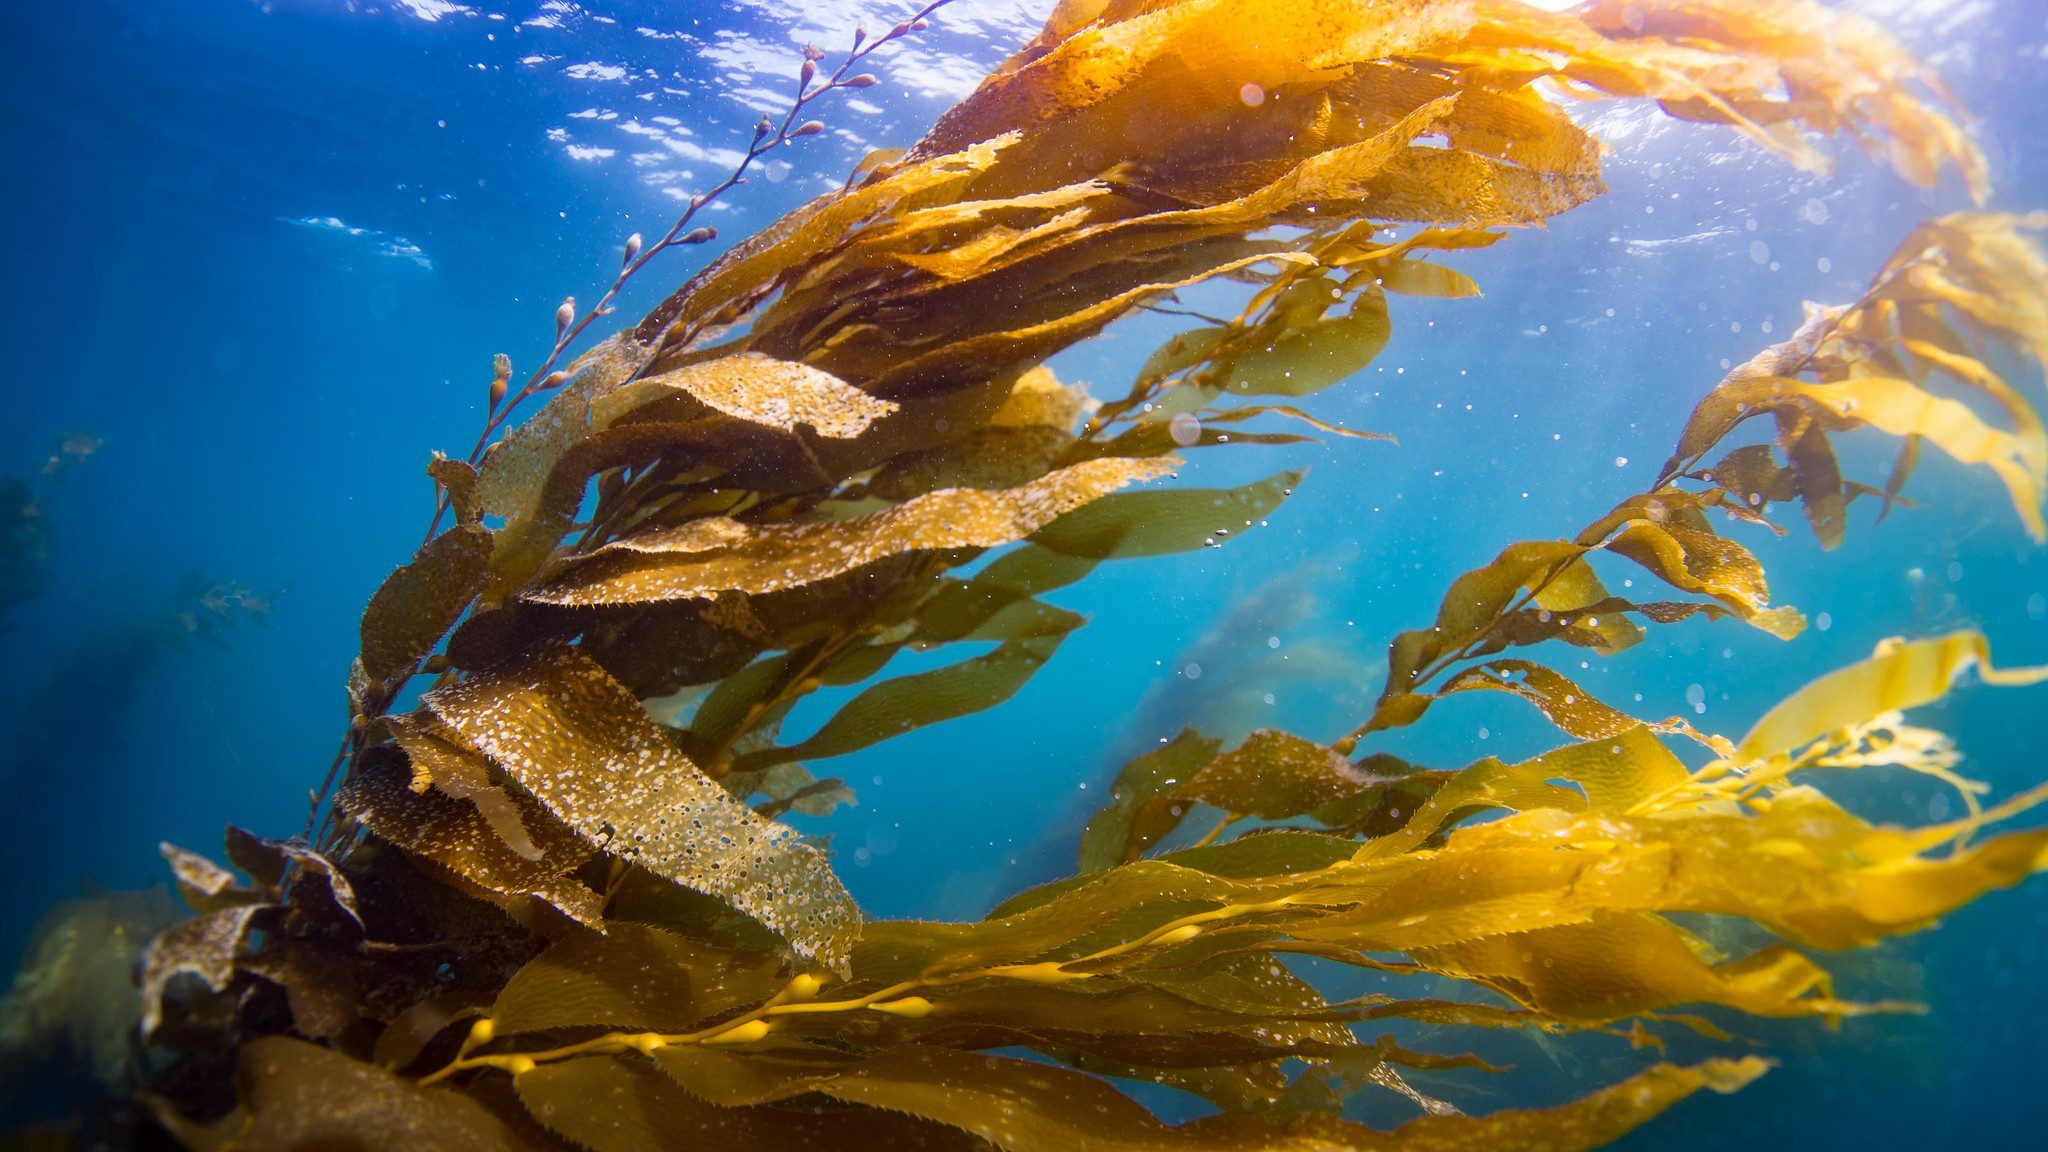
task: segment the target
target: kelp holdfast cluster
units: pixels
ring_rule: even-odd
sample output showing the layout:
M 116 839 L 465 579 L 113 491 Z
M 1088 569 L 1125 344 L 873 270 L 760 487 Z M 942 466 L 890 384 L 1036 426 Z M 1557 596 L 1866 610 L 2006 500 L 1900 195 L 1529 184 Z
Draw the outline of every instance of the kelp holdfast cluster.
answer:
M 1016 896 L 978 923 L 863 922 L 825 856 L 783 818 L 827 813 L 851 792 L 805 767 L 1008 699 L 1082 621 L 1042 598 L 1104 563 L 1218 544 L 1275 512 L 1299 474 L 1222 491 L 1160 486 L 1186 452 L 1368 434 L 1313 415 L 1311 396 L 1363 368 L 1390 339 L 1394 296 L 1477 294 L 1441 255 L 1478 250 L 1601 194 L 1600 147 L 1559 101 L 1649 98 L 1675 116 L 1725 125 L 1807 169 L 1826 164 L 1819 137 L 1847 134 L 1924 186 L 1952 168 L 1981 199 L 1986 169 L 1932 77 L 1874 25 L 1806 2 L 1594 2 L 1557 14 L 1502 0 L 1064 0 L 1039 35 L 905 153 L 872 157 L 850 180 L 715 259 L 644 320 L 554 369 L 589 320 L 565 303 L 545 369 L 514 395 L 501 358 L 480 450 L 430 466 L 448 526 L 380 587 L 365 613 L 332 809 L 301 839 L 229 831 L 225 863 L 165 850 L 194 916 L 147 949 L 134 1099 L 186 1148 L 679 1148 L 1322 1149 L 1600 1146 L 1697 1089 L 1731 1092 L 1765 1071 L 1757 1056 L 1658 1065 L 1554 1107 L 1473 1117 L 1410 1082 L 1500 1073 L 1475 1055 L 1408 1048 L 1374 1025 L 1614 1033 L 1651 1047 L 1667 1029 L 1726 1035 L 1704 1014 L 1838 1018 L 1896 1006 L 1843 1000 L 1813 955 L 1905 934 L 2044 865 L 2048 835 L 1984 830 L 2043 798 L 2039 790 L 1986 806 L 1945 739 L 1902 718 L 1972 667 L 1987 682 L 2026 682 L 1973 633 L 1898 643 L 1795 694 L 1739 740 L 1609 707 L 1538 658 L 1555 642 L 1613 655 L 1658 626 L 1730 617 L 1791 641 L 1802 627 L 1733 532 L 1770 529 L 1770 504 L 1797 500 L 1823 546 L 1839 541 L 1857 500 L 1896 505 L 1925 447 L 1995 474 L 2038 539 L 2048 442 L 2011 369 L 2048 349 L 2048 276 L 2030 218 L 1965 212 L 1926 224 L 1852 303 L 1826 309 L 1708 393 L 1656 484 L 1567 539 L 1521 542 L 1454 582 L 1433 625 L 1393 640 L 1386 693 L 1336 741 L 1259 731 L 1233 749 L 1194 731 L 1129 764 L 1084 837 L 1078 876 Z M 1527 699 L 1569 739 L 1535 759 L 1428 771 L 1374 746 L 1449 695 L 1483 689 Z M 1100 402 L 1045 369 L 1045 359 L 1197 284 L 1236 285 L 1243 310 L 1185 330 L 1150 356 L 1124 394 Z M 1920 829 L 1868 824 L 1806 781 L 1815 768 L 1925 771 L 1963 789 L 1965 818 Z M 806 52 L 796 102 L 747 154 L 816 132 L 797 115 L 878 44 L 919 30 L 935 3 L 819 76 L 823 53 Z M 1333 965 L 1436 981 L 1429 996 L 1330 998 L 1303 973 Z M 1901 439 L 1899 465 L 1877 484 L 1845 479 L 1832 444 L 1865 430 Z M 1680 924 L 1689 913 L 1746 919 L 1774 941 L 1731 958 Z M 1207 1118 L 1171 1125 L 1116 1087 L 1135 1079 L 1198 1097 Z M 1347 1099 L 1391 1091 L 1421 1115 L 1389 1131 L 1343 1117 Z M 783 731 L 799 702 L 858 686 L 807 736 Z M 972 656 L 891 677 L 897 656 L 953 646 Z M 1601 568 L 1620 564 L 1669 598 L 1618 596 Z M 1158 852 L 1192 818 L 1212 826 L 1194 846 Z

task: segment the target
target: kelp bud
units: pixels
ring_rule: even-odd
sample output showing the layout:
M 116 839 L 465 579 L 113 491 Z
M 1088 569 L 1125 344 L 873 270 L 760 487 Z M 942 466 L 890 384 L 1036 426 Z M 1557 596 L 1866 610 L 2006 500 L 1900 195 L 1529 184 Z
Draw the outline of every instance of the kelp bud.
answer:
M 489 388 L 489 407 L 494 410 L 503 400 L 507 392 L 512 369 L 511 363 L 507 354 L 499 353 L 494 356 L 493 365 L 494 374 L 492 383 Z
M 522 1054 L 504 1058 L 500 1062 L 501 1066 L 509 1073 L 515 1077 L 531 1071 L 537 1066 L 535 1060 Z
M 1181 944 L 1196 938 L 1203 932 L 1200 926 L 1191 924 L 1183 926 L 1157 936 L 1152 942 L 1156 946 L 1166 947 Z
M 857 25 L 853 37 L 853 44 L 856 49 L 865 41 L 868 35 L 868 31 L 864 23 Z
M 539 386 L 541 390 L 549 390 L 561 387 L 569 378 L 568 371 L 558 370 L 549 374 Z
M 623 263 L 629 266 L 639 254 L 644 244 L 642 235 L 637 232 L 628 237 L 625 243 Z
M 811 80 L 815 77 L 817 69 L 815 58 L 811 57 L 810 53 L 816 50 L 806 47 L 806 58 L 801 65 L 799 74 L 800 88 L 807 88 Z
M 871 87 L 879 81 L 874 74 L 862 73 L 839 82 L 842 87 L 861 89 Z
M 661 1034 L 649 1032 L 636 1035 L 626 1038 L 625 1042 L 631 1047 L 645 1055 L 666 1047 L 668 1042 Z
M 495 1038 L 496 1033 L 494 1020 L 488 1017 L 478 1019 L 472 1026 L 467 1042 L 470 1047 L 480 1046 L 489 1042 Z
M 678 243 L 683 244 L 701 244 L 716 238 L 717 232 L 715 228 L 710 226 L 703 226 L 695 229 L 681 237 Z
M 555 316 L 558 338 L 566 331 L 573 322 L 576 315 L 575 302 L 573 297 L 567 297 L 558 308 Z
M 756 1042 L 766 1037 L 770 1030 L 770 1025 L 766 1020 L 754 1019 L 703 1039 L 703 1044 L 744 1044 Z
M 919 18 L 910 22 L 909 27 L 911 31 L 920 32 L 929 29 L 930 25 L 929 21 L 923 18 Z
M 900 1017 L 916 1019 L 929 1015 L 933 1009 L 931 1002 L 923 997 L 911 996 L 895 1000 L 875 1003 L 867 1006 L 872 1010 Z
M 503 401 L 507 393 L 508 388 L 507 381 L 501 377 L 493 380 L 488 390 L 488 407 L 493 410 Z
M 800 125 L 791 132 L 791 138 L 799 138 L 817 135 L 825 131 L 825 124 L 821 121 L 813 120 Z
M 806 1001 L 816 996 L 822 987 L 822 983 L 817 976 L 809 973 L 802 973 L 793 978 L 785 988 L 783 995 L 786 1000 L 797 1001 Z

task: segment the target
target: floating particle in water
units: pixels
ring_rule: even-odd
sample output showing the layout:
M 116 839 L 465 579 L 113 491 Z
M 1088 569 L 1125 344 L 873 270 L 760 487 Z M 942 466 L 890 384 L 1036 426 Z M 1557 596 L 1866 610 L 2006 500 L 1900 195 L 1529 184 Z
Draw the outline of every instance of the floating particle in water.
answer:
M 1260 106 L 1266 101 L 1266 92 L 1259 84 L 1251 82 L 1247 82 L 1241 87 L 1239 95 L 1242 103 L 1249 107 L 1255 108 Z
M 1830 217 L 1830 212 L 1825 202 L 1817 198 L 1810 198 L 1802 207 L 1800 215 L 1807 223 L 1818 226 L 1826 223 Z
M 1186 679 L 1193 680 L 1198 680 L 1202 674 L 1202 669 L 1200 664 L 1196 662 L 1190 662 L 1182 668 L 1182 673 Z
M 2026 612 L 2030 619 L 2038 621 L 2048 616 L 2048 597 L 2038 592 L 2029 596 L 2026 605 Z
M 1181 447 L 1192 447 L 1199 442 L 1201 435 L 1201 423 L 1195 416 L 1187 413 L 1179 413 L 1170 419 L 1168 425 L 1169 436 L 1175 444 Z
M 1821 611 L 1815 618 L 1814 623 L 1817 630 L 1824 632 L 1830 630 L 1833 622 L 1831 614 L 1825 611 Z

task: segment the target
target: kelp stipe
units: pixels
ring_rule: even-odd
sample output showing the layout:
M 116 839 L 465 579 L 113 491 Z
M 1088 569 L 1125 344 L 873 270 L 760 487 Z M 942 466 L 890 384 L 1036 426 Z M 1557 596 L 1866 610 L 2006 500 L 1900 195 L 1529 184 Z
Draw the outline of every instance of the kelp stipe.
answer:
M 1334 745 L 1262 730 L 1233 748 L 1195 731 L 1132 763 L 1082 842 L 1081 875 L 1016 896 L 979 923 L 863 922 L 820 851 L 778 817 L 827 809 L 849 793 L 805 766 L 1007 700 L 1083 621 L 1040 598 L 1104 564 L 1239 540 L 1292 493 L 1298 472 L 1222 492 L 1164 486 L 1180 451 L 1360 435 L 1304 408 L 1386 345 L 1401 295 L 1472 296 L 1477 285 L 1432 254 L 1483 248 L 1600 194 L 1599 146 L 1553 99 L 1652 98 L 1673 115 L 1727 125 L 1807 169 L 1826 164 L 1814 136 L 1849 135 L 1924 185 L 1951 168 L 1981 198 L 1985 166 L 1924 71 L 1875 27 L 1807 3 L 1599 3 L 1554 15 L 1503 0 L 1065 0 L 1038 37 L 901 157 L 875 157 L 846 183 L 717 258 L 641 322 L 558 367 L 608 304 L 557 312 L 553 349 L 523 388 L 499 360 L 484 437 L 467 459 L 435 459 L 436 529 L 366 610 L 330 821 L 288 841 L 230 829 L 226 865 L 166 848 L 193 917 L 162 934 L 144 956 L 140 1100 L 188 1148 L 752 1148 L 1249 1149 L 1597 1147 L 1697 1090 L 1733 1091 L 1766 1071 L 1757 1056 L 1660 1065 L 1552 1108 L 1474 1117 L 1410 1084 L 1406 1071 L 1500 1073 L 1475 1056 L 1367 1038 L 1383 1022 L 1617 1034 L 1654 1047 L 1659 1029 L 1720 1030 L 1690 1009 L 1826 1020 L 1899 1006 L 1843 1000 L 1808 951 L 1851 948 L 1912 930 L 2048 862 L 2048 832 L 1992 832 L 2042 792 L 1984 805 L 1943 739 L 1902 719 L 1972 667 L 1994 684 L 2043 675 L 1995 666 L 1979 634 L 1895 643 L 1798 693 L 1742 737 L 1627 716 L 1533 659 L 1550 640 L 1617 653 L 1657 624 L 1730 616 L 1791 640 L 1801 617 L 1772 603 L 1759 563 L 1711 515 L 1761 529 L 1770 503 L 1798 499 L 1824 545 L 1840 538 L 1852 500 L 1898 502 L 1921 445 L 1994 472 L 2036 535 L 2048 465 L 2038 415 L 1982 347 L 2039 353 L 2048 325 L 2025 305 L 2048 290 L 2031 217 L 1954 215 L 1917 232 L 1859 302 L 1826 310 L 1708 394 L 1658 482 L 1568 540 L 1519 543 L 1453 585 L 1434 625 L 1396 638 L 1382 696 Z M 1527 698 L 1574 741 L 1533 760 L 1428 772 L 1373 747 L 1447 694 L 1480 689 Z M 1187 285 L 1241 283 L 1245 304 L 1161 346 L 1122 396 L 1098 403 L 1041 362 Z M 1806 782 L 1816 768 L 1926 771 L 1965 789 L 1967 817 L 1924 829 L 1872 826 Z M 1304 958 L 1462 989 L 1471 995 L 1328 997 L 1293 964 Z M 1907 452 L 1882 484 L 1844 480 L 1830 439 L 1863 427 L 1903 438 Z M 855 83 L 864 34 L 836 73 L 807 52 L 795 104 L 753 146 L 804 138 L 813 92 Z M 1698 912 L 1750 920 L 1779 942 L 1729 959 L 1671 918 Z M 1120 1078 L 1169 1084 L 1213 1106 L 1206 1119 L 1169 1125 L 1115 1087 Z M 1343 1118 L 1344 1100 L 1369 1086 L 1405 1097 L 1422 1115 L 1390 1132 Z M 1595 565 L 1635 564 L 1674 599 L 1617 597 Z M 783 731 L 800 700 L 863 684 L 815 731 Z M 688 214 L 653 248 L 629 242 L 621 280 L 696 232 Z M 950 646 L 973 656 L 891 679 L 898 654 Z M 1206 806 L 1207 842 L 1148 857 Z M 1764 414 L 1772 443 L 1722 448 Z M 913 34 L 934 4 L 877 40 Z

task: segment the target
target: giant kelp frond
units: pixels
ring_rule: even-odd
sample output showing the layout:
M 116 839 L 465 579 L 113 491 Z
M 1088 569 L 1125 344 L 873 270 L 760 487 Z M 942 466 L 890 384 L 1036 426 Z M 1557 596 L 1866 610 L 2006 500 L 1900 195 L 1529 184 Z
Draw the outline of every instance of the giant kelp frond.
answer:
M 1517 542 L 1452 583 L 1432 624 L 1400 634 L 1389 647 L 1387 684 L 1369 718 L 1331 748 L 1278 732 L 1262 732 L 1227 754 L 1193 732 L 1128 766 L 1113 789 L 1118 801 L 1096 817 L 1082 851 L 1084 871 L 1135 858 L 1174 830 L 1201 803 L 1236 818 L 1283 819 L 1313 814 L 1339 827 L 1387 833 L 1384 814 L 1431 801 L 1448 779 L 1378 755 L 1347 759 L 1371 734 L 1416 723 L 1438 699 L 1470 691 L 1505 691 L 1529 702 L 1562 731 L 1581 740 L 1605 740 L 1644 725 L 1543 663 L 1501 653 L 1556 641 L 1611 656 L 1643 640 L 1648 626 L 1733 616 L 1784 640 L 1799 634 L 1805 620 L 1794 608 L 1772 605 L 1763 567 L 1746 547 L 1715 529 L 1712 513 L 1740 526 L 1769 528 L 1770 502 L 1798 500 L 1824 546 L 1841 541 L 1850 502 L 1862 495 L 1896 501 L 1926 441 L 1963 464 L 1984 466 L 2005 484 L 2026 528 L 2038 534 L 2048 469 L 2048 446 L 2035 405 L 1988 364 L 2037 354 L 2048 335 L 2048 260 L 2033 235 L 2048 219 L 1965 212 L 1917 227 L 1855 303 L 1833 307 L 1812 305 L 1801 331 L 1730 372 L 1695 409 L 1658 481 L 1567 539 Z M 1899 463 L 1882 488 L 1842 477 L 1830 437 L 1868 427 L 1905 439 Z M 1644 599 L 1615 595 L 1594 564 L 1611 557 L 1688 599 Z M 1737 447 L 1705 464 L 1748 420 L 1771 417 L 1774 441 Z M 1732 756 L 1732 747 L 1674 718 L 1647 725 Z M 1979 417 L 1966 400 L 1999 414 L 2005 429 Z
M 1757 1059 L 1652 1068 L 1557 1107 L 1471 1118 L 1405 1074 L 1498 1071 L 1473 1054 L 1413 1050 L 1364 1030 L 1377 1022 L 1653 1036 L 1649 1024 L 1721 1033 L 1699 1014 L 1833 1018 L 1893 1006 L 1845 1001 L 1806 950 L 1852 947 L 1913 930 L 2042 866 L 2042 833 L 1979 836 L 2033 794 L 1928 830 L 1873 826 L 1803 782 L 1810 770 L 1900 766 L 1959 782 L 1952 748 L 1897 714 L 1937 698 L 1966 665 L 1997 681 L 1982 636 L 1898 645 L 1794 698 L 1741 740 L 1611 709 L 1519 650 L 1553 639 L 1616 653 L 1657 623 L 1729 615 L 1788 638 L 1801 624 L 1713 515 L 1762 524 L 1770 501 L 1799 498 L 1829 543 L 1856 495 L 1897 500 L 1912 454 L 1883 488 L 1842 480 L 1827 438 L 1865 424 L 1994 470 L 2036 529 L 2047 453 L 2036 416 L 1980 344 L 2048 349 L 2034 219 L 1959 215 L 1923 228 L 1857 304 L 1830 310 L 1710 394 L 1661 480 L 1568 540 L 1519 543 L 1453 585 L 1434 627 L 1395 640 L 1386 695 L 1334 746 L 1266 730 L 1232 748 L 1192 731 L 1133 763 L 1084 839 L 1082 876 L 1023 894 L 978 923 L 862 922 L 826 854 L 782 820 L 853 799 L 813 765 L 1009 700 L 1083 621 L 1042 598 L 1103 564 L 1239 540 L 1294 491 L 1299 471 L 1224 490 L 1168 484 L 1184 450 L 1361 435 L 1306 408 L 1387 346 L 1399 296 L 1473 297 L 1478 283 L 1450 266 L 1600 194 L 1600 147 L 1566 103 L 1644 97 L 1817 168 L 1821 136 L 1849 135 L 1924 185 L 1952 166 L 1979 192 L 1983 165 L 1925 72 L 1876 27 L 1808 3 L 1673 0 L 1548 13 L 1507 0 L 1065 0 L 1036 38 L 903 155 L 871 157 L 849 180 L 716 259 L 641 322 L 571 359 L 571 345 L 653 252 L 710 238 L 687 215 L 649 251 L 629 241 L 624 271 L 592 313 L 563 304 L 550 357 L 517 394 L 501 358 L 478 451 L 429 465 L 448 527 L 380 587 L 365 613 L 331 820 L 318 837 L 275 842 L 232 831 L 226 867 L 172 854 L 197 918 L 162 935 L 145 956 L 144 1014 L 166 1059 L 160 1119 L 192 1148 L 316 1147 L 347 1140 L 609 1152 L 673 1147 L 1379 1149 L 1603 1145 L 1692 1091 L 1737 1089 L 1765 1070 Z M 1453 692 L 1504 689 L 1535 703 L 1573 742 L 1531 760 L 1432 773 L 1358 747 Z M 1104 402 L 1043 362 L 1137 313 L 1196 317 Z M 912 34 L 943 1 L 854 50 L 820 90 L 812 51 L 784 123 L 759 128 L 746 157 L 816 131 L 796 114 L 880 43 Z M 1333 999 L 1289 965 L 1298 957 L 1435 982 L 1429 994 Z M 1154 1080 L 1213 1104 L 1209 1119 L 1169 1125 L 1113 1087 L 1115 1078 Z M 1741 917 L 1781 942 L 1723 957 L 1671 917 Z M 1343 1100 L 1373 1085 L 1425 1115 L 1389 1132 L 1342 1119 Z M 1594 565 L 1630 563 L 1671 590 L 1660 600 L 1617 597 Z M 1200 805 L 1224 820 L 1203 844 L 1146 859 Z M 1745 420 L 1769 412 L 1777 441 L 1705 463 Z M 1178 294 L 1237 298 L 1204 316 Z
M 1738 754 L 1691 773 L 1645 728 L 1571 745 L 1517 766 L 1486 761 L 1457 774 L 1392 832 L 1363 840 L 1296 829 L 1170 854 L 1026 893 L 978 924 L 870 923 L 853 955 L 850 980 L 779 975 L 772 955 L 723 951 L 647 924 L 564 938 L 515 975 L 428 1084 L 509 1071 L 520 1100 L 545 1127 L 594 1150 L 653 1147 L 688 1130 L 798 1139 L 817 1113 L 792 1104 L 820 1095 L 878 1111 L 847 1114 L 840 1147 L 896 1147 L 895 1141 L 945 1141 L 935 1124 L 1020 1152 L 1097 1145 L 1138 1148 L 1441 1148 L 1519 1132 L 1556 1147 L 1595 1147 L 1700 1086 L 1729 1091 L 1764 1071 L 1760 1061 L 1654 1068 L 1614 1088 L 1549 1111 L 1472 1118 L 1413 1092 L 1400 1069 L 1487 1069 L 1483 1061 L 1360 1039 L 1354 1026 L 1401 1019 L 1452 1026 L 1605 1029 L 1631 1017 L 1714 1030 L 1673 1010 L 1704 1005 L 1756 1016 L 1846 1015 L 1892 1007 L 1838 1000 L 1826 971 L 1797 948 L 1850 948 L 1923 927 L 1954 907 L 2048 866 L 2048 831 L 2014 832 L 1956 849 L 1963 838 L 2043 797 L 2036 793 L 1969 820 L 1914 831 L 1867 824 L 1796 778 L 1811 768 L 1849 766 L 1887 715 L 1936 700 L 1968 665 L 1998 684 L 2048 680 L 2048 669 L 1993 670 L 1982 635 L 1894 645 L 1797 693 L 1740 741 Z M 1276 962 L 1291 955 L 1453 979 L 1495 994 L 1512 1006 L 1384 995 L 1332 1002 Z M 1349 1075 L 1420 1100 L 1432 1115 L 1387 1134 L 1338 1120 L 1317 1085 Z M 1215 1119 L 1168 1127 L 1086 1071 L 1107 1069 L 1194 1089 L 1224 1108 Z M 1788 941 L 1735 958 L 1718 956 L 1668 918 L 1678 912 L 1749 918 Z M 1441 833 L 1448 814 L 1474 806 L 1508 810 L 1502 818 Z M 977 1051 L 1023 1047 L 1077 1071 Z M 1280 1069 L 1290 1059 L 1309 1069 L 1291 1080 Z M 402 1104 L 427 1110 L 436 1092 Z

